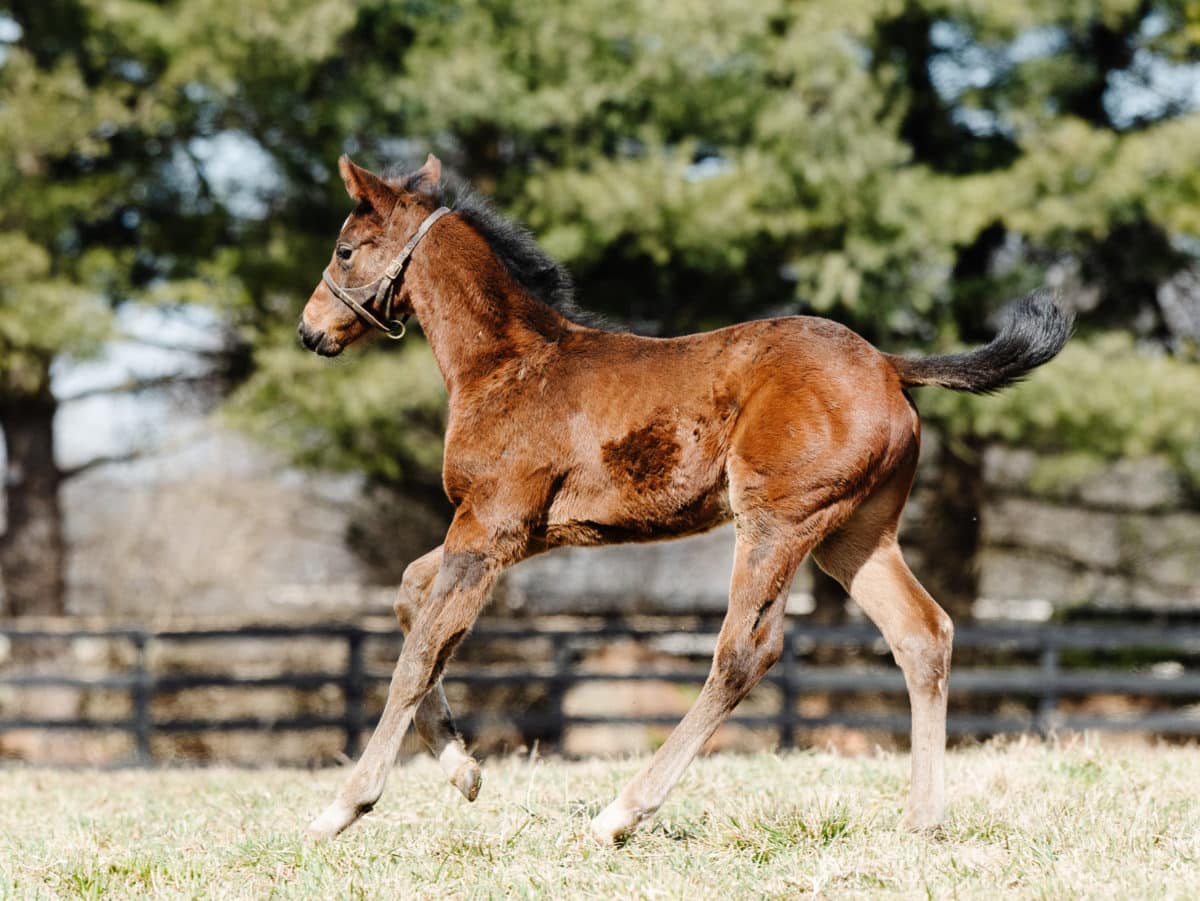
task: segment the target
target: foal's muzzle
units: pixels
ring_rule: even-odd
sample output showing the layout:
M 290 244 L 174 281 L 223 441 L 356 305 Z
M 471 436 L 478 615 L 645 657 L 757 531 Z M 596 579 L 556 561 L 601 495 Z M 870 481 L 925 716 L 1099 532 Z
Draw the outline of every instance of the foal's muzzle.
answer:
M 305 348 L 322 356 L 334 356 L 340 352 L 342 348 L 337 342 L 329 339 L 323 330 L 311 330 L 302 319 L 298 327 L 298 334 L 302 343 Z

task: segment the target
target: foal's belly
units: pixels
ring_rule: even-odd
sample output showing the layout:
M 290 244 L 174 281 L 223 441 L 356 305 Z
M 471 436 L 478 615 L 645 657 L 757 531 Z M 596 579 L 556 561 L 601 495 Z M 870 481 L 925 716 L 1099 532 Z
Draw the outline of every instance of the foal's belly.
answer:
M 706 503 L 680 511 L 671 516 L 656 519 L 644 518 L 605 522 L 597 520 L 576 520 L 548 524 L 546 532 L 546 542 L 549 547 L 649 542 L 692 535 L 707 531 L 729 520 L 731 516 L 727 503 Z
M 689 486 L 659 486 L 649 490 L 629 484 L 609 485 L 606 490 L 561 496 L 551 507 L 546 528 L 546 542 L 549 547 L 568 545 L 573 546 L 656 541 L 700 533 L 726 522 L 732 517 L 724 478 L 706 484 Z

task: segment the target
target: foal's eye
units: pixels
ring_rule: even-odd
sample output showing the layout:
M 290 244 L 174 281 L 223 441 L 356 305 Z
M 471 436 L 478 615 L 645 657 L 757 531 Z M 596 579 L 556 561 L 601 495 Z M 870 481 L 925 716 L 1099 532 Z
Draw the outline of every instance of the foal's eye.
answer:
M 353 248 L 344 245 L 337 246 L 336 253 L 337 258 L 342 261 L 348 261 L 351 257 L 353 253 Z

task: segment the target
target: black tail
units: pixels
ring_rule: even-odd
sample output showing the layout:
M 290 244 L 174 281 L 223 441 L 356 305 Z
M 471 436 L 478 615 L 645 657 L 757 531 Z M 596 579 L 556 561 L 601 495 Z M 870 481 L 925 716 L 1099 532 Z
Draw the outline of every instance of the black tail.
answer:
M 1009 307 L 999 334 L 987 345 L 968 352 L 919 358 L 910 358 L 886 355 L 906 386 L 929 385 L 981 394 L 995 392 L 1019 380 L 1029 372 L 1057 355 L 1073 332 L 1073 318 L 1059 307 L 1048 290 L 1038 290 Z

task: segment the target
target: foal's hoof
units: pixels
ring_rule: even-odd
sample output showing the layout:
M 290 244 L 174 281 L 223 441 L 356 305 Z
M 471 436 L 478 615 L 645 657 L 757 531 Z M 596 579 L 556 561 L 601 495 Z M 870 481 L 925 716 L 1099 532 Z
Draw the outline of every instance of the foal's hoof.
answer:
M 447 743 L 438 757 L 440 767 L 453 786 L 469 801 L 474 801 L 478 795 L 482 783 L 480 765 L 465 749 L 461 741 Z
M 477 799 L 482 782 L 481 769 L 477 761 L 470 758 L 462 762 L 451 778 L 450 781 L 470 803 Z
M 591 821 L 590 832 L 594 840 L 602 846 L 610 847 L 622 844 L 634 831 L 642 819 L 637 812 L 628 809 L 618 800 L 613 802 Z
M 936 831 L 941 825 L 944 819 L 944 814 L 938 811 L 930 810 L 923 811 L 917 810 L 907 810 L 900 821 L 899 828 L 903 831 L 915 833 L 930 833 Z
M 318 817 L 308 827 L 305 834 L 306 842 L 311 844 L 321 842 L 334 837 L 350 825 L 360 816 L 360 812 L 346 806 L 339 801 L 335 801 Z

